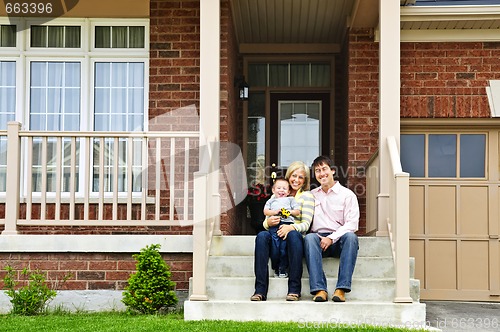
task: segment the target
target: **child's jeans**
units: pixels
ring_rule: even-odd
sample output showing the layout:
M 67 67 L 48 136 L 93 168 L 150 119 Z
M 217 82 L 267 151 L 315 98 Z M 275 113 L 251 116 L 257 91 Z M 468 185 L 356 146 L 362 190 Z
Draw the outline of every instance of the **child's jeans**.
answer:
M 288 268 L 288 259 L 286 245 L 286 241 L 278 236 L 277 231 L 280 225 L 286 224 L 290 224 L 292 223 L 281 222 L 276 226 L 270 227 L 269 231 L 271 234 L 272 239 L 271 240 L 271 248 L 270 252 L 271 264 L 272 269 L 279 274 L 284 274 Z

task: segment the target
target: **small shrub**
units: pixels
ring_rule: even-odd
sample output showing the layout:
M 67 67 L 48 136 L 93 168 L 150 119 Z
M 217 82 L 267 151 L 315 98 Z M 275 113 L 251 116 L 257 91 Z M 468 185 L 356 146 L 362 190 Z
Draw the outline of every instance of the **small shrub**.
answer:
M 175 286 L 175 282 L 171 281 L 171 275 L 170 268 L 163 259 L 159 251 L 160 244 L 153 244 L 142 249 L 139 253 L 132 256 L 137 262 L 137 272 L 131 275 L 125 288 L 122 301 L 128 308 L 129 311 L 134 311 L 146 314 L 151 314 L 158 313 L 160 310 L 177 305 L 178 300 L 174 290 Z
M 36 315 L 42 313 L 48 302 L 54 298 L 57 293 L 47 285 L 46 280 L 44 275 L 38 271 L 33 272 L 26 268 L 21 271 L 21 275 L 27 278 L 27 283 L 23 286 L 18 288 L 19 282 L 16 282 L 16 274 L 11 266 L 8 266 L 4 269 L 8 272 L 4 278 L 6 293 L 11 299 L 10 301 L 13 306 L 11 312 L 12 314 L 23 315 Z

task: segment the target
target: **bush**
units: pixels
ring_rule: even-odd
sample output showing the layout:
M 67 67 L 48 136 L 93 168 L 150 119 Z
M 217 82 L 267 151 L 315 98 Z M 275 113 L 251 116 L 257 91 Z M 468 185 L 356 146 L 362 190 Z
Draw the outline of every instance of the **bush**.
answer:
M 13 306 L 11 312 L 12 314 L 25 315 L 36 315 L 42 313 L 48 302 L 54 298 L 57 294 L 55 290 L 52 289 L 48 286 L 44 275 L 38 271 L 33 272 L 26 268 L 21 271 L 21 275 L 27 277 L 27 284 L 16 289 L 19 284 L 16 280 L 16 274 L 11 266 L 8 266 L 4 269 L 8 272 L 4 278 L 4 282 L 6 290 L 6 294 L 12 299 L 10 301 Z
M 137 272 L 131 275 L 125 288 L 122 302 L 127 306 L 129 311 L 133 311 L 148 314 L 154 314 L 160 310 L 177 305 L 178 300 L 174 290 L 175 286 L 175 282 L 171 281 L 171 275 L 170 268 L 163 259 L 159 251 L 160 244 L 153 244 L 145 248 L 141 249 L 140 253 L 132 256 L 137 262 L 136 266 Z

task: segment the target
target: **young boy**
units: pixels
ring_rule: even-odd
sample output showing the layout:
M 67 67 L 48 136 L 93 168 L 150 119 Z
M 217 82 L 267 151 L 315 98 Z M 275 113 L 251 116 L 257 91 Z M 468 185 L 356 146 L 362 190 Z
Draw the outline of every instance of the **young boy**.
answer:
M 277 231 L 282 224 L 294 224 L 294 216 L 298 216 L 300 214 L 299 205 L 294 197 L 288 197 L 289 193 L 289 182 L 284 178 L 279 178 L 275 180 L 272 189 L 273 195 L 266 203 L 264 209 L 264 216 L 270 216 L 281 215 L 280 223 L 276 226 L 268 228 L 272 238 L 271 252 L 270 255 L 272 268 L 275 272 L 275 277 L 283 278 L 287 278 L 288 260 L 286 246 L 286 241 L 278 236 Z

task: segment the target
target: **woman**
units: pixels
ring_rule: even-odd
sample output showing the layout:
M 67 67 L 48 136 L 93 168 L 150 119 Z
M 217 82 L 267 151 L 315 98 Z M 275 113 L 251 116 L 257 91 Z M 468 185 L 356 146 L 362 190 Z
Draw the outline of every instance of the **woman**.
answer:
M 295 161 L 288 168 L 285 177 L 290 182 L 290 196 L 294 196 L 300 207 L 300 214 L 292 225 L 281 225 L 278 231 L 278 235 L 286 241 L 287 250 L 289 262 L 287 301 L 299 301 L 301 294 L 301 280 L 303 269 L 303 236 L 308 230 L 310 226 L 314 212 L 314 196 L 309 192 L 310 180 L 310 172 L 308 167 L 302 161 Z M 256 235 L 254 269 L 256 278 L 255 283 L 255 291 L 251 298 L 252 301 L 266 301 L 269 283 L 269 271 L 268 264 L 270 256 L 271 244 L 271 233 L 267 231 L 261 231 Z M 263 221 L 263 225 L 266 230 L 270 227 L 278 225 L 280 220 L 280 216 L 272 216 Z

